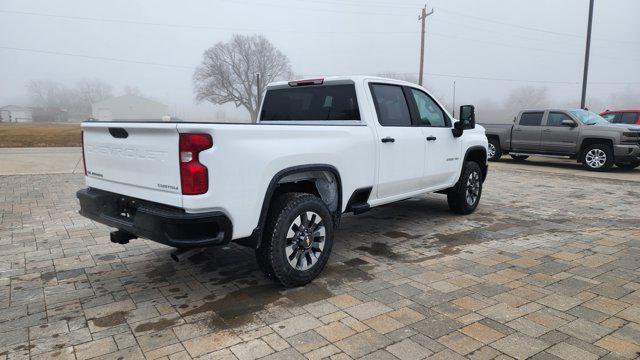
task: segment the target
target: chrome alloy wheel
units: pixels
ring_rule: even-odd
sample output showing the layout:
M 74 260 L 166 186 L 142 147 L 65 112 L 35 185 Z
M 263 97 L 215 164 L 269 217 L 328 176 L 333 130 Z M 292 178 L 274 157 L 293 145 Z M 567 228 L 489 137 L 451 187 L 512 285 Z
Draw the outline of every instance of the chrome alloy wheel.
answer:
M 480 176 L 477 171 L 473 171 L 469 176 L 466 183 L 465 192 L 465 197 L 468 205 L 473 206 L 479 198 L 480 192 Z
M 489 143 L 488 146 L 488 158 L 491 159 L 495 156 L 496 152 L 496 150 L 495 146 L 491 143 Z
M 585 160 L 588 166 L 594 169 L 598 169 L 605 165 L 606 161 L 607 161 L 607 157 L 606 153 L 602 150 L 598 148 L 595 148 L 588 151 L 586 155 Z
M 321 217 L 317 213 L 310 211 L 306 211 L 295 218 L 288 231 L 287 235 L 285 252 L 289 263 L 294 269 L 304 271 L 313 267 L 318 261 L 324 249 L 325 241 L 325 227 Z

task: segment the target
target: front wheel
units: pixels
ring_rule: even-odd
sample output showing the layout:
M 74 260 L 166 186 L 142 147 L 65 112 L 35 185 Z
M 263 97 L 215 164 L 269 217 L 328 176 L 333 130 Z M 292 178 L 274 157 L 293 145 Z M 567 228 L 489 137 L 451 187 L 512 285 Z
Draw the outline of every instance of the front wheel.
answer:
M 488 138 L 488 147 L 487 156 L 489 161 L 497 161 L 501 158 L 502 154 L 502 153 L 499 140 L 494 138 L 490 138 L 489 140 Z
M 482 191 L 482 186 L 483 182 L 481 169 L 478 163 L 469 161 L 464 163 L 461 176 L 455 186 L 450 189 L 447 194 L 447 198 L 449 207 L 452 212 L 465 215 L 474 212 L 479 203 Z
M 604 171 L 608 170 L 612 167 L 614 163 L 613 158 L 613 152 L 609 146 L 605 144 L 594 144 L 587 147 L 584 151 L 582 155 L 582 163 L 585 168 L 592 171 Z
M 629 163 L 616 163 L 615 165 L 619 168 L 625 170 L 632 170 L 640 166 L 640 162 L 633 162 Z
M 313 195 L 302 193 L 288 193 L 278 197 L 270 209 L 265 230 L 260 247 L 256 251 L 256 256 L 261 268 L 267 277 L 277 281 L 287 287 L 295 287 L 304 285 L 310 282 L 319 275 L 327 262 L 332 248 L 334 223 L 330 211 L 321 199 Z

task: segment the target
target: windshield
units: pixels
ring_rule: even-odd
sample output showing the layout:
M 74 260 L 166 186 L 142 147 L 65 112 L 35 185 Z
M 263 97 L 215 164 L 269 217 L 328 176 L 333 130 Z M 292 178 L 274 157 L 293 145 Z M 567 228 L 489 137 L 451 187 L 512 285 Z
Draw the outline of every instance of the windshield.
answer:
M 578 109 L 568 111 L 575 116 L 581 122 L 586 125 L 605 124 L 603 125 L 610 124 L 606 120 L 597 114 L 587 110 Z

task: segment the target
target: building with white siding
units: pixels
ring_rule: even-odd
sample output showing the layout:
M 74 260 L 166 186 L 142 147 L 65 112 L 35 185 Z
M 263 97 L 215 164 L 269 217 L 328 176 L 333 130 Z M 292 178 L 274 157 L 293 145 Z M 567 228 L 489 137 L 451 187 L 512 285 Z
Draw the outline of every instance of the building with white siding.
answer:
M 32 108 L 13 105 L 8 105 L 0 108 L 0 122 L 33 122 L 32 112 Z
M 112 98 L 92 104 L 92 117 L 97 120 L 105 121 L 122 120 L 154 120 L 158 121 L 169 115 L 168 107 L 162 103 L 139 96 L 133 95 L 125 95 Z

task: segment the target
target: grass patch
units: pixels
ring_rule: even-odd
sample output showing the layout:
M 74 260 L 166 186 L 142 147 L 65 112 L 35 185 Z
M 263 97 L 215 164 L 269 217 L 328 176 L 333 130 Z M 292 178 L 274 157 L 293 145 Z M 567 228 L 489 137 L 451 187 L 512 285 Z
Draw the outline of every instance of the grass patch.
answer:
M 79 123 L 70 124 L 68 123 L 0 123 L 0 147 L 4 148 L 9 147 L 77 147 L 81 146 L 81 128 Z

